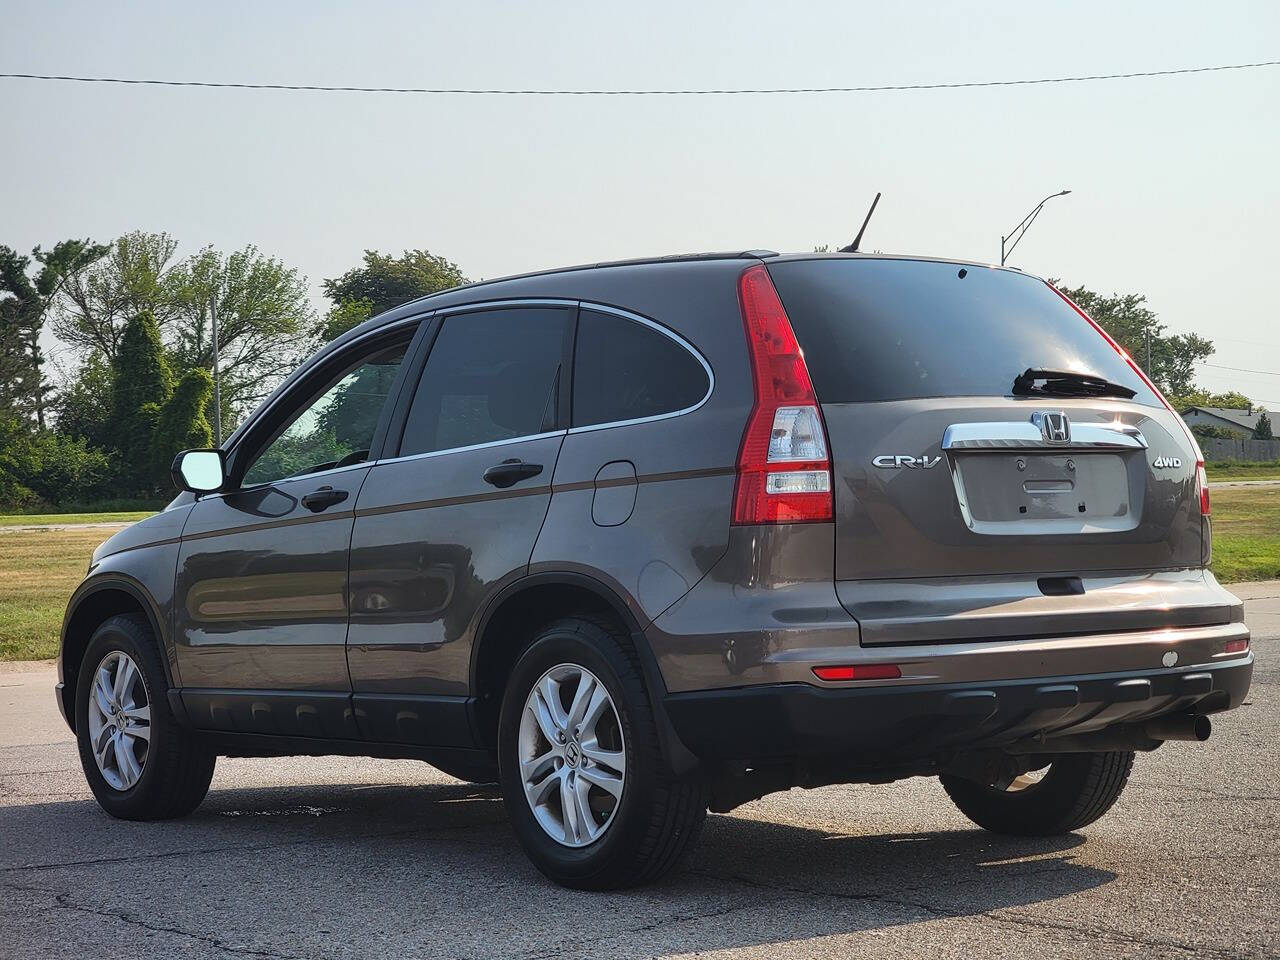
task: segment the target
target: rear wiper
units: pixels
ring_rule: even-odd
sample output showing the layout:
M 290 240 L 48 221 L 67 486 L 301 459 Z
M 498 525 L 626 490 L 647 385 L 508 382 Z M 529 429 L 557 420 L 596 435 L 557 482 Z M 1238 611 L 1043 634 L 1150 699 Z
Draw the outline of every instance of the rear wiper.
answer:
M 1015 395 L 1096 396 L 1109 396 L 1130 399 L 1136 396 L 1136 391 L 1124 385 L 1110 381 L 1100 376 L 1070 371 L 1030 368 L 1014 379 L 1011 392 Z

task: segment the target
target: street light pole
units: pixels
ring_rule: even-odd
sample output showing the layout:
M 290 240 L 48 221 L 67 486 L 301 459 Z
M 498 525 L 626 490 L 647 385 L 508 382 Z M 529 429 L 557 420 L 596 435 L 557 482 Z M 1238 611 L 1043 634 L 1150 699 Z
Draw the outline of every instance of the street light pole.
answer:
M 213 360 L 213 391 L 216 446 L 220 447 L 222 442 L 222 433 L 220 395 L 219 356 L 219 344 L 216 303 L 216 289 L 211 289 L 210 296 L 210 310 L 212 334 Z
M 1001 254 L 1000 265 L 1004 266 L 1008 257 L 1016 247 L 1048 201 L 1056 197 L 1068 195 L 1073 191 L 1064 189 L 1045 198 L 1038 204 L 1007 235 L 1001 237 Z M 1007 244 L 1008 240 L 1013 242 Z

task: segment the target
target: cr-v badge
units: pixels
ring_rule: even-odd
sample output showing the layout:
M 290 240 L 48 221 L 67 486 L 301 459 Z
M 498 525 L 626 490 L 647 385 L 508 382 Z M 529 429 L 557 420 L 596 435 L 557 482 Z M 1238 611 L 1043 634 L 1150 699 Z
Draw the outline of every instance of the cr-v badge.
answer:
M 903 467 L 928 469 L 937 465 L 941 460 L 941 456 L 931 457 L 927 455 L 919 457 L 900 455 L 881 455 L 873 458 L 872 462 L 875 467 L 882 468 L 899 468 Z

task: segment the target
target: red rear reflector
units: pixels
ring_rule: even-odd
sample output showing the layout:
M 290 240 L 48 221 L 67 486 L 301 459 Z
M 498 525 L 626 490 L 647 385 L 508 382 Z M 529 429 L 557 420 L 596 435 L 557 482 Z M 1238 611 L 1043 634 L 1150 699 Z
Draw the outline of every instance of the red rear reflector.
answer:
M 1236 639 L 1225 643 L 1223 649 L 1223 653 L 1241 653 L 1245 652 L 1249 649 L 1250 643 L 1249 639 Z
M 787 316 L 764 265 L 748 267 L 739 278 L 739 298 L 753 374 L 755 400 L 740 446 L 732 520 L 734 524 L 763 524 L 831 521 L 834 517 L 830 459 L 823 421 L 803 356 Z
M 872 680 L 895 679 L 901 678 L 901 672 L 899 666 L 892 664 L 868 664 L 864 665 L 849 665 L 814 667 L 813 672 L 820 679 L 827 681 Z

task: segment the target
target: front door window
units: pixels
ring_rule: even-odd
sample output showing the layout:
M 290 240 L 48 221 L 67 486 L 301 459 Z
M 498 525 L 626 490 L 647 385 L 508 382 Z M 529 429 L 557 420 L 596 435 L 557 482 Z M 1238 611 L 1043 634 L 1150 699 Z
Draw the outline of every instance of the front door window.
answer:
M 405 343 L 387 347 L 347 371 L 297 414 L 284 430 L 257 455 L 244 476 L 244 485 L 263 484 L 360 462 L 366 460 L 381 415 L 406 350 Z

